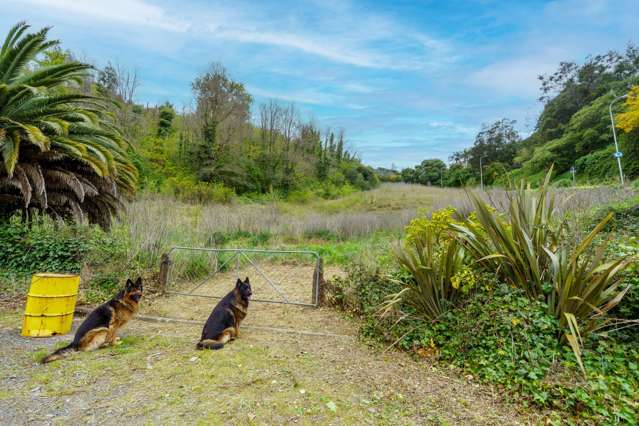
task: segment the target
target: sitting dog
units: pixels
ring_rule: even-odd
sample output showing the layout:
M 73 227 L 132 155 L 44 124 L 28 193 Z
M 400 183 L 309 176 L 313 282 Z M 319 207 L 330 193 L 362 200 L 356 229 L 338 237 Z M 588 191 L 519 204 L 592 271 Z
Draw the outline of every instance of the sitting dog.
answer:
M 77 330 L 73 341 L 68 345 L 57 350 L 43 359 L 41 363 L 47 363 L 64 358 L 74 351 L 90 351 L 115 344 L 117 331 L 126 324 L 134 315 L 138 311 L 139 303 L 143 293 L 142 280 L 139 276 L 135 283 L 128 279 L 124 288 L 109 301 L 99 306 L 88 315 Z
M 229 340 L 233 340 L 239 336 L 239 328 L 242 321 L 246 316 L 249 302 L 252 292 L 248 277 L 243 281 L 238 278 L 234 289 L 230 292 L 216 305 L 205 324 L 202 333 L 201 340 L 197 345 L 197 349 L 221 349 Z

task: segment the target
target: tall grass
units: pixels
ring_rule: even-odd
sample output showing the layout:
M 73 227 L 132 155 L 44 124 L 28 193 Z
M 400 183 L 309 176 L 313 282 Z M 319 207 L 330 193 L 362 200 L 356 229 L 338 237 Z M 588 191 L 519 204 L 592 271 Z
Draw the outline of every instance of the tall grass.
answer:
M 285 242 L 302 243 L 311 240 L 323 241 L 329 239 L 345 240 L 364 237 L 381 232 L 399 235 L 413 217 L 445 207 L 452 206 L 459 212 L 466 214 L 475 209 L 465 190 L 447 189 L 406 184 L 384 184 L 374 190 L 354 193 L 334 200 L 318 200 L 303 204 L 287 203 L 275 201 L 263 203 L 239 203 L 227 205 L 205 204 L 187 204 L 170 197 L 147 194 L 129 205 L 118 225 L 131 235 L 131 256 L 142 259 L 145 263 L 157 265 L 161 254 L 176 245 L 218 247 L 231 236 L 246 234 L 269 237 Z M 639 191 L 630 189 L 593 188 L 585 190 L 559 189 L 553 191 L 557 198 L 557 212 L 583 210 L 605 203 L 621 200 Z M 492 190 L 479 194 L 482 200 L 490 201 L 501 210 L 506 210 L 509 202 L 508 193 L 502 190 Z M 253 244 L 252 240 L 243 244 Z

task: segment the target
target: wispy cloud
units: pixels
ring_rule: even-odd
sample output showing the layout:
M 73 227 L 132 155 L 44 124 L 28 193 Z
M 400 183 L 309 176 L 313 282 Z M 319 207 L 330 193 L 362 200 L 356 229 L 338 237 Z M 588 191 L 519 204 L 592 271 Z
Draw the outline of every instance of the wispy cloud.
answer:
M 317 9 L 310 22 L 306 18 L 293 16 L 290 20 L 273 19 L 262 9 L 239 2 L 232 5 L 216 3 L 213 13 L 188 7 L 167 9 L 149 0 L 82 0 L 7 0 L 15 3 L 30 4 L 89 20 L 108 21 L 115 24 L 159 29 L 172 32 L 189 33 L 194 36 L 243 43 L 256 44 L 297 51 L 323 58 L 332 62 L 373 69 L 406 70 L 422 69 L 452 58 L 449 54 L 450 48 L 447 44 L 427 34 L 409 29 L 383 16 L 374 14 L 353 6 L 349 1 L 327 3 Z
M 254 95 L 262 98 L 279 100 L 296 103 L 311 105 L 335 105 L 339 100 L 336 96 L 311 89 L 303 90 L 292 90 L 280 91 L 260 88 L 252 85 L 248 85 L 247 90 Z
M 170 31 L 184 32 L 188 30 L 190 26 L 188 22 L 172 17 L 162 8 L 142 0 L 111 0 L 107 1 L 95 0 L 21 0 L 20 3 L 55 9 L 73 15 L 80 15 L 86 18 L 111 21 L 126 24 L 138 25 Z
M 336 62 L 364 67 L 377 68 L 403 68 L 402 64 L 394 64 L 385 55 L 361 48 L 357 49 L 339 45 L 331 40 L 323 40 L 319 37 L 283 32 L 252 31 L 244 28 L 230 28 L 222 26 L 210 28 L 210 33 L 213 37 L 227 39 L 237 42 L 262 44 L 300 50 L 306 53 L 316 55 Z

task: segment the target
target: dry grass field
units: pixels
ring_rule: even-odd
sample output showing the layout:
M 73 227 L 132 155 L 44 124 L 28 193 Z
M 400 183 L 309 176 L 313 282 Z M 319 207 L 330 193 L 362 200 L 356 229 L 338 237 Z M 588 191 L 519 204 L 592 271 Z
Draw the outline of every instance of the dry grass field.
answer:
M 278 247 L 287 246 L 303 246 L 313 243 L 329 246 L 338 242 L 365 240 L 374 235 L 389 235 L 398 236 L 408 222 L 416 215 L 451 206 L 463 213 L 467 213 L 472 209 L 466 190 L 397 183 L 386 183 L 371 191 L 358 192 L 333 200 L 317 200 L 307 203 L 270 202 L 262 203 L 238 203 L 227 205 L 197 205 L 182 203 L 171 198 L 151 197 L 143 198 L 131 204 L 120 224 L 121 230 L 131 235 L 131 256 L 143 254 L 154 262 L 158 262 L 160 254 L 172 246 L 217 247 L 232 243 L 237 246 L 247 247 L 258 246 Z M 561 188 L 555 189 L 559 203 L 559 212 L 578 212 L 597 206 L 630 198 L 639 191 L 630 187 L 593 187 L 589 188 Z M 500 209 L 508 208 L 508 193 L 501 189 L 490 189 L 481 195 Z

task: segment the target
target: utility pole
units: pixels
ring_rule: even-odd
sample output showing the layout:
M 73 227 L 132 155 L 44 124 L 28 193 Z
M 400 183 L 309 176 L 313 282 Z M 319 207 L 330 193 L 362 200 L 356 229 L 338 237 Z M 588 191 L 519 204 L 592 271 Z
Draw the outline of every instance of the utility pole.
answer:
M 440 187 L 444 188 L 443 187 L 443 173 L 444 169 L 443 166 L 440 170 Z
M 572 181 L 574 187 L 575 185 L 576 180 L 575 177 L 576 169 L 574 165 L 573 165 L 570 170 L 572 174 Z
M 613 136 L 615 147 L 615 151 L 614 156 L 617 161 L 619 172 L 621 185 L 624 186 L 624 177 L 622 169 L 621 160 L 622 155 L 623 155 L 621 151 L 619 151 L 614 120 L 614 116 L 612 111 L 612 107 L 615 102 L 621 99 L 627 98 L 627 95 L 623 95 L 618 97 L 617 97 L 610 102 L 609 107 L 609 112 L 611 121 Z
M 484 190 L 483 177 L 483 167 L 482 160 L 484 157 L 485 156 L 480 156 L 480 161 L 479 159 L 480 165 L 480 184 L 482 192 Z

